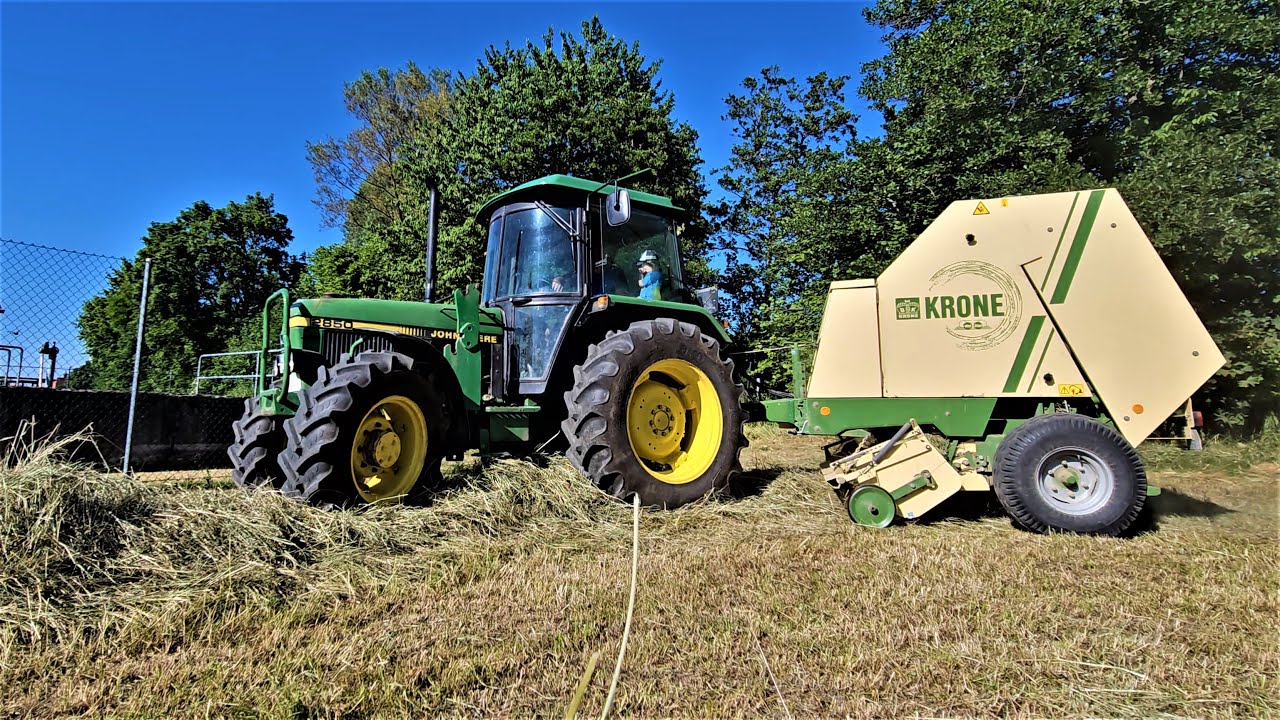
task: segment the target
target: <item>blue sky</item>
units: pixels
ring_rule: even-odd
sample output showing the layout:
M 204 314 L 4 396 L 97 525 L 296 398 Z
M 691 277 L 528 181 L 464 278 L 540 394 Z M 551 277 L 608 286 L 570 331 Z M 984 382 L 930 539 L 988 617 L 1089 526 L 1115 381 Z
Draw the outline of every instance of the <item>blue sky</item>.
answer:
M 154 3 L 132 4 L 30 4 L 0 3 L 0 238 L 133 257 L 149 222 L 169 220 L 198 199 L 218 206 L 256 191 L 276 194 L 277 208 L 289 217 L 297 252 L 341 240 L 338 230 L 321 230 L 304 142 L 347 132 L 353 124 L 342 107 L 341 86 L 365 69 L 401 66 L 410 59 L 422 66 L 469 70 L 488 45 L 540 38 L 549 26 L 572 30 L 596 13 L 611 33 L 636 42 L 650 59 L 663 59 L 661 82 L 676 95 L 676 115 L 698 129 L 706 172 L 726 162 L 731 143 L 722 100 L 746 77 L 773 63 L 796 77 L 824 71 L 858 77 L 861 64 L 884 53 L 877 33 L 861 19 L 862 3 L 542 4 L 234 4 Z M 862 132 L 877 132 L 879 117 L 863 111 Z

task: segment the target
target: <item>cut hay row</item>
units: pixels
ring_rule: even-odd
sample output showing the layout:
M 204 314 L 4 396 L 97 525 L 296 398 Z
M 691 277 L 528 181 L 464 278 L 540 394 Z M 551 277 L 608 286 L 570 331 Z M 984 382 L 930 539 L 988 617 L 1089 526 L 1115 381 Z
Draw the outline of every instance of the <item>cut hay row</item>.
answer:
M 540 465 L 520 460 L 474 461 L 454 468 L 447 487 L 426 507 L 386 505 L 341 512 L 295 503 L 272 491 L 244 492 L 225 483 L 209 488 L 177 488 L 58 461 L 59 450 L 78 437 L 21 450 L 0 472 L 0 581 L 5 601 L 0 608 L 0 646 L 5 652 L 38 641 L 61 641 L 90 632 L 105 635 L 153 625 L 157 619 L 197 605 L 226 603 L 273 604 L 297 595 L 344 596 L 357 587 L 372 589 L 392 578 L 409 555 L 417 573 L 448 572 L 472 559 L 490 557 L 513 545 L 535 543 L 561 549 L 612 544 L 629 537 L 627 508 L 589 487 L 559 456 Z M 649 512 L 647 536 L 659 540 L 693 533 L 713 518 L 736 521 L 720 529 L 730 535 L 755 533 L 758 521 L 783 514 L 792 519 L 825 519 L 834 506 L 805 494 L 779 493 L 750 503 L 703 502 L 674 513 Z

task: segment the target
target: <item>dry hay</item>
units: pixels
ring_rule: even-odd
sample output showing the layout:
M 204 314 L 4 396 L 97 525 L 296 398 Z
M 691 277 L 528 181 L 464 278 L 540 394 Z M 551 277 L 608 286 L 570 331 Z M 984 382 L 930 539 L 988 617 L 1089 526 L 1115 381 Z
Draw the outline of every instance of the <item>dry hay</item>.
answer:
M 378 507 L 340 513 L 294 504 L 270 492 L 246 493 L 222 484 L 169 486 L 106 475 L 56 461 L 57 445 L 29 447 L 0 469 L 0 681 L 9 691 L 0 701 L 0 715 L 357 717 L 452 716 L 561 716 L 589 656 L 616 653 L 629 576 L 630 509 L 587 487 L 562 460 L 471 462 L 452 469 L 451 486 L 428 507 Z M 1152 477 L 1166 488 L 1152 531 L 1128 540 L 1031 535 L 977 504 L 884 532 L 851 527 L 813 469 L 821 455 L 815 441 L 754 427 L 741 496 L 643 516 L 639 601 L 617 705 L 619 715 L 638 717 L 783 717 L 779 689 L 795 717 L 982 716 L 1082 716 L 1259 717 L 1278 712 L 1276 615 L 1280 586 L 1274 453 L 1224 445 L 1196 459 L 1147 452 L 1158 461 Z M 583 703 L 583 715 L 599 714 L 608 673 L 597 673 Z M 1233 471 L 1180 469 L 1187 461 Z

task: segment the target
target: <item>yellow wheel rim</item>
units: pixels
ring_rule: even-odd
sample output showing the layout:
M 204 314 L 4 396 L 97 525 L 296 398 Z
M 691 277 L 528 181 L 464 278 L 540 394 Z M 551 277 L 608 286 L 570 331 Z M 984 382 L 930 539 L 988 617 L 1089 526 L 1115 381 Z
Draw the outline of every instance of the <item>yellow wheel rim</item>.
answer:
M 708 375 L 688 361 L 672 358 L 659 361 L 646 369 L 632 387 L 627 408 L 626 425 L 632 450 L 650 475 L 665 483 L 679 485 L 697 480 L 711 467 L 719 451 L 723 433 L 723 410 L 715 387 Z
M 422 473 L 428 447 L 428 432 L 424 414 L 415 402 L 403 396 L 388 396 L 373 406 L 360 422 L 352 442 L 351 457 L 351 471 L 359 495 L 367 502 L 377 502 L 402 497 L 409 491 Z

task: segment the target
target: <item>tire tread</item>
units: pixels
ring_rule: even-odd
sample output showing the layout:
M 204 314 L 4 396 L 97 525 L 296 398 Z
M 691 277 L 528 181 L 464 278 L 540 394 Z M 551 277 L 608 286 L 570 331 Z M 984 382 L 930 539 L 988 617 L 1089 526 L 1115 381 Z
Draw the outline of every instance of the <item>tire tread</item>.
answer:
M 567 413 L 560 427 L 569 444 L 566 454 L 571 464 L 602 491 L 623 500 L 635 493 L 635 484 L 627 482 L 628 470 L 634 471 L 638 462 L 630 452 L 615 452 L 616 437 L 610 442 L 609 410 L 617 402 L 626 402 L 616 386 L 621 375 L 640 345 L 657 342 L 674 344 L 694 340 L 721 364 L 722 374 L 732 385 L 730 393 L 735 403 L 740 403 L 744 393 L 743 387 L 733 379 L 733 362 L 720 355 L 719 343 L 705 334 L 695 325 L 669 318 L 633 322 L 626 330 L 609 332 L 599 343 L 589 346 L 586 359 L 573 370 L 574 386 L 564 393 Z M 748 444 L 740 419 L 736 424 L 736 436 L 724 438 L 723 443 L 732 443 L 732 456 L 726 471 L 714 479 L 708 494 L 723 491 L 742 470 L 740 454 Z M 652 507 L 675 507 L 690 500 L 669 495 L 665 497 L 642 497 L 642 502 Z M 740 407 L 723 409 L 740 418 Z
M 994 465 L 993 487 L 998 500 L 1015 522 L 1034 532 L 1065 531 L 1106 536 L 1122 535 L 1137 519 L 1145 506 L 1147 486 L 1145 469 L 1138 453 L 1116 430 L 1089 417 L 1072 413 L 1056 413 L 1033 418 L 1014 429 L 1001 443 L 997 450 Z M 1092 439 L 1120 451 L 1123 465 L 1132 475 L 1132 493 L 1123 512 L 1111 521 L 1100 525 L 1087 523 L 1088 515 L 1082 521 L 1073 516 L 1064 522 L 1041 511 L 1031 495 L 1039 492 L 1035 486 L 1038 479 L 1025 477 L 1025 467 L 1020 467 L 1027 453 L 1050 432 L 1073 437 L 1071 443 L 1084 446 Z M 1121 486 L 1123 478 L 1116 477 L 1116 484 Z

